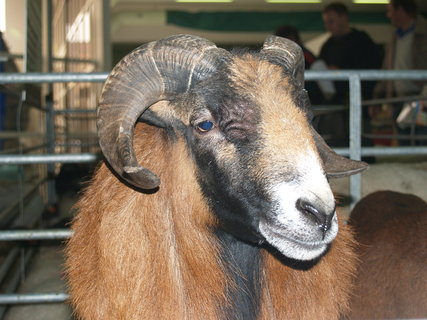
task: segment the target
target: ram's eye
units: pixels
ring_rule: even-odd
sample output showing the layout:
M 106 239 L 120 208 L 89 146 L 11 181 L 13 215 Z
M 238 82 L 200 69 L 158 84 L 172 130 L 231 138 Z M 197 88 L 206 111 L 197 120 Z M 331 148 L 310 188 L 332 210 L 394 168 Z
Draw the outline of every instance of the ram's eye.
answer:
M 201 132 L 206 132 L 212 129 L 214 126 L 213 122 L 209 121 L 205 121 L 198 123 L 196 126 L 197 130 L 199 130 Z

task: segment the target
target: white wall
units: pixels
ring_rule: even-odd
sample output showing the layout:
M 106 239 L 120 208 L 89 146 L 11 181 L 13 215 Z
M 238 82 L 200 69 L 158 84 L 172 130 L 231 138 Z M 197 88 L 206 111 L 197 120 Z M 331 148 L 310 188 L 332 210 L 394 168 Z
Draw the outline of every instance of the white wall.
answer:
M 6 23 L 6 28 L 3 34 L 4 39 L 9 48 L 10 54 L 18 54 L 22 55 L 24 53 L 25 43 L 25 0 L 6 0 L 5 3 L 6 14 L 6 18 L 5 25 Z M 22 67 L 19 64 L 18 67 Z

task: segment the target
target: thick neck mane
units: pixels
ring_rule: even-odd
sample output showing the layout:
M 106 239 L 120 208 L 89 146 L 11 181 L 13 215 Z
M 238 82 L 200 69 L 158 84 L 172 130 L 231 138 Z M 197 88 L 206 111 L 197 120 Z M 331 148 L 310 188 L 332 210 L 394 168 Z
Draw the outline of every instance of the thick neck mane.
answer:
M 92 183 L 98 187 L 89 189 L 78 205 L 80 212 L 73 225 L 75 235 L 70 241 L 68 248 L 68 274 L 73 279 L 71 289 L 74 305 L 79 300 L 77 312 L 87 319 L 239 319 L 247 313 L 230 311 L 248 306 L 253 319 L 335 319 L 346 306 L 355 260 L 351 250 L 352 238 L 346 227 L 341 226 L 340 234 L 327 255 L 315 266 L 308 271 L 294 270 L 283 264 L 267 251 L 241 242 L 216 230 L 217 223 L 214 215 L 208 208 L 196 181 L 194 166 L 183 139 L 169 140 L 163 131 L 144 125 L 138 125 L 135 138 L 135 148 L 142 163 L 159 174 L 162 182 L 159 191 L 149 194 L 133 191 L 118 180 L 105 165 L 101 166 Z M 164 140 L 163 144 L 153 142 Z

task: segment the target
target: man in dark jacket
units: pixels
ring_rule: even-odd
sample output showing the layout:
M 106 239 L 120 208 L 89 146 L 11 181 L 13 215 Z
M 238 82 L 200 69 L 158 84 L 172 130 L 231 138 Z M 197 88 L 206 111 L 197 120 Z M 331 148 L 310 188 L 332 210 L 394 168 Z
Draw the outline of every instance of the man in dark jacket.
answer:
M 379 48 L 366 33 L 351 27 L 349 21 L 349 17 L 347 8 L 343 3 L 335 2 L 326 6 L 323 10 L 322 17 L 325 27 L 331 35 L 322 46 L 319 56 L 326 64 L 329 69 L 335 70 L 339 69 L 343 70 L 356 69 L 379 69 L 381 66 L 381 60 Z M 344 146 L 348 145 L 349 117 L 348 112 L 344 112 L 325 115 L 319 122 L 319 132 L 332 137 L 327 142 L 333 146 Z M 349 86 L 348 81 L 334 81 L 336 94 L 331 98 L 330 103 L 348 105 L 349 99 Z M 362 84 L 362 99 L 371 99 L 375 83 L 372 81 L 364 81 Z M 367 110 L 363 110 L 363 118 L 368 118 Z M 365 145 L 371 142 L 363 142 Z
M 381 66 L 381 59 L 378 47 L 366 33 L 351 27 L 349 23 L 348 11 L 346 5 L 338 3 L 331 3 L 325 7 L 322 14 L 322 18 L 326 29 L 332 34 L 323 45 L 320 52 L 319 58 L 324 60 L 329 69 L 379 69 Z M 333 102 L 342 103 L 346 103 L 348 99 L 348 82 L 336 82 L 336 88 L 337 92 Z M 364 98 L 370 98 L 372 94 L 374 83 L 364 83 L 362 87 L 362 94 Z

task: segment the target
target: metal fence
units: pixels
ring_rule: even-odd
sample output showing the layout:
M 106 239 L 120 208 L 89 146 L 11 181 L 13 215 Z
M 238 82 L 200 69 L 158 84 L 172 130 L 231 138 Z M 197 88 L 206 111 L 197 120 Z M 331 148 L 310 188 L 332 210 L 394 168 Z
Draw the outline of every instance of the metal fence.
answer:
M 362 156 L 420 155 L 427 155 L 427 146 L 419 147 L 362 147 L 361 141 L 362 125 L 362 113 L 361 82 L 372 80 L 393 80 L 398 79 L 427 80 L 427 71 L 362 71 L 306 71 L 306 80 L 341 80 L 348 81 L 350 93 L 349 110 L 350 117 L 349 136 L 349 147 L 335 149 L 339 154 L 344 155 L 356 160 L 360 160 Z M 0 84 L 56 83 L 81 82 L 102 82 L 107 78 L 107 73 L 11 73 L 7 74 L 0 74 Z M 25 155 L 19 154 L 0 154 L 0 164 L 17 164 L 21 165 L 34 164 L 71 163 L 90 162 L 96 160 L 96 154 L 89 153 L 81 154 L 29 154 Z M 72 235 L 70 230 L 66 229 L 56 230 L 24 230 L 0 231 L 0 241 L 33 240 L 66 239 Z M 66 301 L 68 296 L 64 293 L 57 293 L 45 294 L 33 293 L 29 294 L 0 294 L 0 304 L 15 304 L 61 302 Z M 356 201 L 361 198 L 361 175 L 350 176 L 350 196 Z

